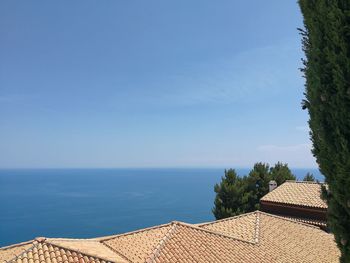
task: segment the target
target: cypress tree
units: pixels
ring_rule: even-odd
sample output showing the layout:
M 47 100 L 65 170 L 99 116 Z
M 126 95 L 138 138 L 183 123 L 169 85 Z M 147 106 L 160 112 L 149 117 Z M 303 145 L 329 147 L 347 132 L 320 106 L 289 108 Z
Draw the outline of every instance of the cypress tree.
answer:
M 304 29 L 300 29 L 302 37 L 303 47 L 306 58 L 303 62 L 305 66 L 302 70 L 306 79 L 306 97 L 302 104 L 304 109 L 308 109 L 309 115 L 310 136 L 313 143 L 313 153 L 328 186 L 328 190 L 324 190 L 328 205 L 328 222 L 331 230 L 342 253 L 341 262 L 350 262 L 350 0 L 298 0 L 304 19 Z

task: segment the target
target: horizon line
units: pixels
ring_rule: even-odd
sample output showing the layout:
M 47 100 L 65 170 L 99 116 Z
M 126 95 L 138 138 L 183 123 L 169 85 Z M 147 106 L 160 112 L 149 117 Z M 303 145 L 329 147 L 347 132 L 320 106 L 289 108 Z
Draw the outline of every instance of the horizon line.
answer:
M 67 169 L 77 170 L 82 169 L 87 170 L 102 169 L 100 170 L 106 169 L 104 170 L 111 169 L 252 169 L 254 165 L 252 166 L 225 166 L 227 167 L 219 166 L 146 166 L 124 167 L 0 167 L 0 170 L 61 170 L 69 170 Z M 289 169 L 311 169 L 315 170 L 315 169 L 319 170 L 319 167 L 298 167 L 288 166 Z M 274 166 L 269 166 L 272 167 Z

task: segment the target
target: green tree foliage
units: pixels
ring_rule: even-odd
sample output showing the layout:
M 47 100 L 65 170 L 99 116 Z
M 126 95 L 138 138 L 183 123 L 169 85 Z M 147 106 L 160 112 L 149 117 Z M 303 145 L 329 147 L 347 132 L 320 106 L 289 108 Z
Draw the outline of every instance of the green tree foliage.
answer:
M 222 178 L 221 183 L 215 185 L 214 190 L 216 193 L 216 197 L 214 202 L 215 206 L 213 209 L 214 216 L 218 219 L 224 218 L 236 215 L 242 213 L 241 208 L 243 188 L 243 179 L 239 177 L 236 173 L 234 169 L 229 169 L 227 172 L 225 169 L 225 174 Z
M 304 176 L 303 181 L 310 181 L 315 182 L 316 180 L 312 173 L 309 173 L 309 172 Z
M 250 172 L 248 176 L 244 177 L 245 187 L 244 192 L 243 205 L 245 212 L 250 212 L 259 209 L 259 201 L 261 197 L 268 193 L 268 184 L 271 178 L 269 171 L 269 165 L 264 163 L 256 163 L 253 168 Z
M 270 168 L 271 179 L 276 181 L 277 185 L 279 185 L 286 181 L 287 180 L 296 180 L 296 178 L 292 173 L 287 164 L 284 164 L 280 162 L 274 165 L 276 166 Z
M 220 184 L 216 184 L 214 188 L 216 195 L 214 203 L 214 207 L 212 211 L 216 219 L 220 219 L 248 212 L 251 212 L 259 209 L 259 204 L 260 198 L 267 194 L 269 190 L 268 184 L 271 179 L 281 184 L 287 180 L 294 180 L 296 179 L 286 164 L 278 162 L 275 166 L 270 168 L 269 164 L 261 163 L 256 163 L 247 176 L 241 177 L 237 176 L 235 170 L 231 169 L 225 172 L 225 174 Z
M 306 98 L 303 102 L 303 108 L 308 110 L 310 117 L 309 122 L 311 139 L 313 143 L 313 153 L 328 186 L 326 197 L 328 205 L 328 221 L 330 228 L 334 235 L 342 254 L 341 262 L 350 262 L 350 0 L 298 0 L 304 19 L 305 30 L 300 29 L 306 59 L 302 70 L 306 79 Z

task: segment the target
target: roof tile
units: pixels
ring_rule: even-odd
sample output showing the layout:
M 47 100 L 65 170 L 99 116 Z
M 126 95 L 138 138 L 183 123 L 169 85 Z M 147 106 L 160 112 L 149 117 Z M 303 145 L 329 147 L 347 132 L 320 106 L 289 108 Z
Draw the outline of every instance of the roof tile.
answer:
M 293 205 L 308 207 L 312 207 L 316 208 L 327 209 L 327 205 L 325 201 L 321 197 L 321 189 L 322 183 L 309 182 L 291 181 L 287 181 L 282 184 L 272 191 L 267 194 L 261 198 L 261 201 L 264 201 L 277 203 Z
M 144 262 L 149 259 L 152 254 L 156 248 L 167 234 L 172 228 L 172 224 L 166 224 L 168 225 L 163 225 L 152 228 L 145 229 L 120 235 L 113 237 L 108 237 L 108 239 L 102 241 L 102 243 L 109 247 L 114 251 L 122 255 L 130 261 L 133 262 Z
M 257 211 L 250 213 L 222 220 L 197 225 L 175 222 L 150 228 L 119 235 L 90 239 L 79 240 L 67 239 L 43 239 L 0 249 L 0 262 L 17 263 L 122 263 L 128 262 L 135 263 L 171 263 L 175 262 L 190 263 L 220 263 L 243 262 L 255 263 L 286 262 L 338 262 L 340 254 L 332 235 L 321 230 L 317 227 L 278 216 Z
M 98 257 L 88 256 L 81 253 L 57 246 L 46 242 L 46 241 L 41 242 L 34 241 L 30 245 L 26 250 L 19 251 L 13 255 L 12 253 L 12 258 L 7 257 L 4 261 L 2 257 L 1 262 L 22 263 L 28 263 L 33 261 L 43 263 L 51 263 L 55 262 L 60 263 L 76 263 L 80 261 L 83 263 L 108 263 L 111 261 L 107 261 Z M 3 255 L 3 249 L 0 250 L 0 255 Z
M 9 261 L 9 260 L 13 259 L 17 255 L 22 253 L 33 246 L 33 241 L 27 241 L 29 242 L 25 242 L 21 243 L 6 247 L 1 248 L 0 251 L 0 263 Z

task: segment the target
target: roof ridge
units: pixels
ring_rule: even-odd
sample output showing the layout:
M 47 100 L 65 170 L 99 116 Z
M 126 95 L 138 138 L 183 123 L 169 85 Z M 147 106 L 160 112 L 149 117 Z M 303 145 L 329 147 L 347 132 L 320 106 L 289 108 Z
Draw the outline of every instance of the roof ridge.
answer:
M 94 238 L 81 239 L 77 238 L 47 238 L 46 241 L 66 241 L 79 242 L 83 241 L 90 242 L 99 242 L 99 240 Z
M 0 250 L 4 250 L 20 246 L 32 243 L 36 240 L 28 240 L 30 241 L 25 241 L 23 242 L 10 245 L 2 247 L 0 247 Z
M 307 217 L 294 217 L 294 216 L 283 216 L 283 215 L 280 215 L 281 217 L 287 218 L 287 219 L 291 219 L 295 221 L 306 223 L 305 221 L 313 222 L 312 223 L 307 223 L 307 224 L 312 224 L 313 226 L 314 224 L 317 224 L 318 227 L 319 225 L 324 225 L 325 227 L 327 224 L 325 220 L 318 220 L 318 219 L 307 218 Z M 314 223 L 313 225 L 312 223 Z
M 255 228 L 254 231 L 255 229 L 254 236 L 254 240 L 257 244 L 259 242 L 260 226 L 260 215 L 257 211 L 259 210 L 257 210 L 255 214 L 256 214 Z
M 302 181 L 296 180 L 287 180 L 283 183 L 280 185 L 282 185 L 286 182 L 293 183 L 298 183 L 313 184 L 322 184 L 320 185 L 325 184 L 327 183 L 323 182 L 312 181 L 308 181 L 300 180 Z
M 273 214 L 267 213 L 259 210 L 257 211 L 261 214 L 265 214 L 264 215 L 277 218 L 287 221 L 297 224 L 299 224 L 312 228 L 319 230 L 322 232 L 326 233 L 326 232 L 322 230 L 318 227 L 313 225 L 298 221 L 285 217 Z
M 294 207 L 307 208 L 305 209 L 312 208 L 313 208 L 321 210 L 327 210 L 327 208 L 325 207 L 313 205 L 303 204 L 297 204 L 292 202 L 282 201 L 269 200 L 263 199 L 266 195 L 259 200 L 268 203 L 274 203 L 280 205 L 285 205 Z
M 152 263 L 156 262 L 156 259 L 159 255 L 166 242 L 169 240 L 172 234 L 176 229 L 178 226 L 180 222 L 175 221 L 171 222 L 172 226 L 171 227 L 164 236 L 158 243 L 148 259 L 145 261 L 148 263 Z
M 130 259 L 125 256 L 118 251 L 114 249 L 107 244 L 106 244 L 101 241 L 97 241 L 106 247 L 107 248 L 111 250 L 112 252 L 117 254 L 126 260 L 130 263 L 133 263 Z
M 204 232 L 220 236 L 226 238 L 231 239 L 242 242 L 255 245 L 256 243 L 255 241 L 251 241 L 243 239 L 238 238 L 233 236 L 227 235 L 217 231 L 211 230 L 197 226 L 193 224 L 190 224 L 182 222 L 176 222 L 180 225 L 191 228 Z
M 7 263 L 13 262 L 18 258 L 24 254 L 28 252 L 34 248 L 35 247 L 36 247 L 39 242 L 35 240 L 33 240 L 32 244 L 33 245 L 28 248 L 22 251 L 20 252 L 22 253 L 20 253 L 9 260 L 8 259 Z
M 86 252 L 79 249 L 74 249 L 66 247 L 63 245 L 53 243 L 47 240 L 46 240 L 41 243 L 46 243 L 51 245 L 54 246 L 65 249 L 67 250 L 76 252 L 84 255 L 89 256 L 100 259 L 107 262 L 116 262 L 106 258 L 100 256 L 92 253 L 86 253 Z M 99 243 L 101 242 L 96 241 Z
M 144 228 L 129 232 L 125 233 L 118 234 L 110 236 L 104 237 L 96 238 L 97 241 L 102 242 L 110 240 L 118 237 L 130 235 L 143 232 L 146 231 L 151 230 L 168 226 L 172 224 L 172 222 L 164 224 L 163 224 L 150 227 L 146 228 Z
M 194 224 L 200 227 L 208 225 L 217 223 L 222 222 L 228 221 L 229 220 L 236 219 L 242 217 L 243 217 L 256 213 L 258 210 L 254 211 L 246 213 L 245 213 L 238 215 L 230 217 L 217 220 L 207 222 L 196 224 Z

